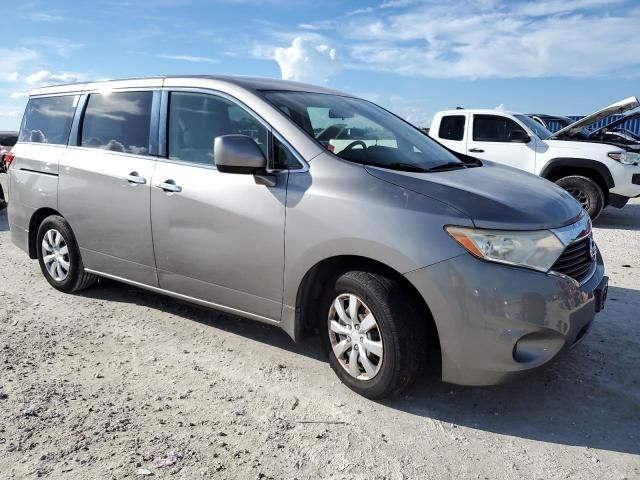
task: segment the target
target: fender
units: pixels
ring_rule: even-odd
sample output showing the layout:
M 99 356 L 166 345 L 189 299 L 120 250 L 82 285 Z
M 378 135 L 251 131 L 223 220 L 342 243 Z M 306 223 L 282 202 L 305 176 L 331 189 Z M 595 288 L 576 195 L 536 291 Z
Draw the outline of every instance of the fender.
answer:
M 607 166 L 600 162 L 595 160 L 580 158 L 554 158 L 547 163 L 540 173 L 541 177 L 546 178 L 551 171 L 556 167 L 576 167 L 589 169 L 597 171 L 601 175 L 609 189 L 615 187 L 615 183 L 611 174 Z

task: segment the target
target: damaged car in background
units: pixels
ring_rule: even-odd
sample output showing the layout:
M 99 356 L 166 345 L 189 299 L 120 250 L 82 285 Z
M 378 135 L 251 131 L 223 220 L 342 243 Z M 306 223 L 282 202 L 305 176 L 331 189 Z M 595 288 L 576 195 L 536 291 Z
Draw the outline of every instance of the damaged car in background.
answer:
M 612 115 L 625 113 L 638 107 L 640 103 L 636 97 L 629 97 L 570 124 L 553 133 L 529 115 L 501 110 L 458 109 L 439 112 L 434 116 L 429 135 L 451 150 L 483 160 L 494 161 L 539 175 L 561 186 L 575 197 L 594 220 L 607 205 L 620 208 L 626 205 L 629 199 L 640 196 L 640 154 L 636 144 L 610 140 L 613 127 L 597 132 L 590 132 L 585 128 Z
M 19 133 L 11 131 L 4 131 L 0 133 L 0 208 L 3 208 L 8 200 L 8 178 L 6 173 L 7 171 L 7 163 L 4 156 L 9 153 L 17 141 Z
M 640 135 L 623 126 L 640 118 L 640 110 L 636 110 L 621 117 L 599 128 L 588 128 L 589 126 L 610 116 L 610 109 L 619 104 L 615 104 L 607 108 L 578 120 L 573 119 L 569 117 L 544 114 L 527 114 L 534 120 L 555 135 L 560 134 L 559 139 L 568 139 L 573 140 L 606 143 L 619 146 L 623 148 L 630 147 L 632 151 L 640 151 Z M 628 106 L 632 108 L 634 96 L 619 103 L 625 103 L 629 101 Z M 570 131 L 569 136 L 560 132 Z M 628 112 L 625 106 L 625 111 L 619 113 Z

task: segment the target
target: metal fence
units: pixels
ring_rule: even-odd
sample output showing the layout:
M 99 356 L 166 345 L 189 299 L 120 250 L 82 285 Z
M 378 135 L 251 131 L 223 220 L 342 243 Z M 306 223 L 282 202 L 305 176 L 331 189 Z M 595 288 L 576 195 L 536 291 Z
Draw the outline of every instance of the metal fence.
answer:
M 636 135 L 640 135 L 640 119 L 633 119 L 622 124 L 618 127 L 624 128 L 636 134 Z M 592 124 L 588 127 L 593 130 L 594 130 L 605 126 L 621 118 L 623 115 L 613 115 Z M 583 118 L 582 116 L 569 116 L 570 119 L 577 120 Z M 556 130 L 557 132 L 557 125 Z

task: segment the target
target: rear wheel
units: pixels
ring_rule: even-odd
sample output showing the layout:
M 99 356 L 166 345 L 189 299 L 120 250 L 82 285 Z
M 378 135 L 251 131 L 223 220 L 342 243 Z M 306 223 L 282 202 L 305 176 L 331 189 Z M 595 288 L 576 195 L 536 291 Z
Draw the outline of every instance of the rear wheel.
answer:
M 96 283 L 97 277 L 85 272 L 76 240 L 70 227 L 63 217 L 57 215 L 53 215 L 44 219 L 39 228 L 36 239 L 37 245 L 38 260 L 43 274 L 47 280 L 54 288 L 67 293 L 83 290 Z
M 597 218 L 605 206 L 605 197 L 602 188 L 593 180 L 587 177 L 575 175 L 562 178 L 556 181 L 556 184 L 568 191 L 582 206 L 588 213 L 593 221 Z
M 325 324 L 322 328 L 325 344 L 329 349 L 329 359 L 331 367 L 343 383 L 356 392 L 371 399 L 381 399 L 397 394 L 414 382 L 423 367 L 426 356 L 426 333 L 425 322 L 401 285 L 394 280 L 378 274 L 352 270 L 339 276 L 325 295 L 322 303 Z

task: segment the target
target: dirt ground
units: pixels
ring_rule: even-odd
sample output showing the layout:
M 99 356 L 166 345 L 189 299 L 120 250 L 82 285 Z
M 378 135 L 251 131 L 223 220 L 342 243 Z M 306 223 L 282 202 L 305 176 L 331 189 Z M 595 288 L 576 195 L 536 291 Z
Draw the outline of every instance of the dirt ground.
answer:
M 519 383 L 491 388 L 464 388 L 441 383 L 431 374 L 400 399 L 378 403 L 360 397 L 341 385 L 324 360 L 317 339 L 297 345 L 275 328 L 192 306 L 108 280 L 79 295 L 66 295 L 53 290 L 42 277 L 38 265 L 10 243 L 5 209 L 0 215 L 0 478 L 108 479 L 112 478 L 343 479 L 640 479 L 640 201 L 634 201 L 622 210 L 609 209 L 597 220 L 595 236 L 605 258 L 611 286 L 608 303 L 584 342 L 551 367 Z

